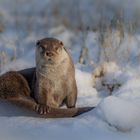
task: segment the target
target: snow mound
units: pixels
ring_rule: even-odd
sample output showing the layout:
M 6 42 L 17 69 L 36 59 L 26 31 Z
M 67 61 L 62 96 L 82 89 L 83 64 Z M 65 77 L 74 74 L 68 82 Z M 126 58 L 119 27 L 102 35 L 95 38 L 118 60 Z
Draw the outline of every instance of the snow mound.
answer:
M 135 77 L 131 78 L 127 81 L 126 82 L 114 95 L 121 98 L 129 101 L 130 102 L 135 103 L 135 104 L 140 106 L 140 77 L 136 76 L 138 77 Z
M 92 82 L 92 75 L 90 73 L 84 72 L 80 70 L 76 69 L 76 79 L 78 91 L 78 95 L 77 106 L 94 106 L 98 104 L 100 100 L 98 97 L 98 93 L 96 89 L 94 87 L 93 89 Z
M 117 97 L 112 96 L 108 96 L 110 97 L 105 98 L 100 104 L 97 110 L 99 116 L 111 126 L 115 127 L 117 130 L 124 131 L 122 132 L 133 130 L 131 129 L 139 125 L 140 123 L 140 112 L 139 107 L 131 102 L 127 101 L 128 100 L 121 99 Z

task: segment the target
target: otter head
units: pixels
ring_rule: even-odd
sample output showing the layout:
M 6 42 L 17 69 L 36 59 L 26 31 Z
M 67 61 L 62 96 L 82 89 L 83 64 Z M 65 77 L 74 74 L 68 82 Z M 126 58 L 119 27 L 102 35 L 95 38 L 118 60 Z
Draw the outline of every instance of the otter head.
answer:
M 42 39 L 38 41 L 37 40 L 36 47 L 37 45 L 36 52 L 36 60 L 37 64 L 39 63 L 43 64 L 47 65 L 45 64 L 51 65 L 59 63 L 63 58 L 62 53 L 64 51 L 64 47 L 63 42 L 54 38 L 45 38 L 43 39 Z

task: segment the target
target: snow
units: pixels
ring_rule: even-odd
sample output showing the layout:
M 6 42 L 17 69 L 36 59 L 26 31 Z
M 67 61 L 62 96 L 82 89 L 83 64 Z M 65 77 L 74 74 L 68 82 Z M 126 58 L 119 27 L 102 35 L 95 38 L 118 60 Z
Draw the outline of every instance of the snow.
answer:
M 140 78 L 133 76 L 124 73 L 125 81 L 122 82 L 122 86 L 116 91 L 113 92 L 111 96 L 105 95 L 102 94 L 102 97 L 99 93 L 93 86 L 92 73 L 84 72 L 76 68 L 76 78 L 78 89 L 78 95 L 77 106 L 97 106 L 96 108 L 89 112 L 75 118 L 53 119 L 41 119 L 37 118 L 35 114 L 24 109 L 17 107 L 6 102 L 0 102 L 0 132 L 1 138 L 8 140 L 11 139 L 35 139 L 33 140 L 48 138 L 53 140 L 58 139 L 83 139 L 81 140 L 90 139 L 106 139 L 104 140 L 113 139 L 119 139 L 128 140 L 135 139 L 135 140 L 139 139 L 140 121 L 140 109 L 139 111 L 140 103 L 140 97 L 139 88 Z M 26 67 L 26 64 L 22 63 L 22 61 L 18 59 L 17 63 L 19 67 L 21 65 Z M 118 73 L 119 69 L 115 71 L 114 69 L 114 64 L 112 64 L 112 71 Z M 118 82 L 122 77 L 118 74 Z M 12 67 L 16 69 L 14 65 Z M 120 72 L 121 75 L 124 72 Z M 8 131 L 8 135 L 6 134 Z M 109 75 L 109 73 L 106 74 Z M 108 79 L 111 80 L 111 78 Z
M 10 70 L 18 70 L 35 66 L 34 53 L 36 41 L 44 37 L 55 37 L 63 41 L 66 47 L 69 51 L 75 64 L 76 76 L 78 91 L 77 107 L 88 106 L 96 106 L 96 108 L 91 111 L 74 118 L 44 119 L 38 118 L 36 114 L 25 109 L 20 108 L 4 101 L 0 101 L 0 138 L 4 140 L 18 140 L 27 139 L 35 140 L 44 139 L 57 140 L 62 139 L 75 140 L 79 139 L 84 140 L 91 140 L 95 139 L 102 140 L 139 140 L 140 136 L 140 60 L 139 62 L 140 55 L 139 46 L 140 36 L 138 32 L 136 34 L 130 35 L 126 30 L 124 33 L 124 39 L 120 38 L 118 31 L 114 30 L 111 34 L 105 33 L 106 38 L 104 45 L 108 45 L 106 49 L 101 48 L 99 40 L 99 32 L 90 30 L 85 32 L 75 30 L 75 26 L 79 25 L 80 20 L 75 17 L 75 7 L 72 7 L 74 2 L 75 1 L 70 1 L 67 5 L 63 0 L 60 3 L 55 0 L 51 1 L 47 0 L 43 0 L 41 4 L 39 0 L 33 0 L 27 5 L 27 0 L 16 1 L 10 4 L 8 0 L 0 0 L 0 25 L 1 23 L 1 18 L 5 27 L 4 31 L 0 33 L 0 72 L 3 73 Z M 83 1 L 81 0 L 80 6 L 80 10 L 86 22 L 85 24 L 93 23 L 93 25 L 97 25 L 103 12 L 107 17 L 107 19 L 112 17 L 112 10 L 104 8 L 108 11 L 99 12 L 104 4 L 100 5 L 100 1 L 96 0 L 92 4 L 92 0 Z M 133 19 L 133 14 L 129 11 L 135 11 L 135 5 L 139 5 L 139 1 L 135 0 L 135 4 L 130 9 L 129 0 L 127 0 L 121 4 L 121 2 L 113 0 L 105 0 L 113 9 L 119 9 L 120 5 L 124 7 L 125 20 L 128 19 Z M 77 63 L 78 61 L 83 44 L 87 47 L 89 52 L 86 61 L 85 65 Z M 54 6 L 58 6 L 60 14 L 57 18 L 52 14 Z M 60 19 L 62 19 L 65 17 L 66 25 L 62 25 Z M 94 12 L 96 16 L 91 19 L 90 13 L 92 13 Z M 113 47 L 108 46 L 109 41 Z M 73 12 L 68 12 L 72 9 L 73 8 Z M 107 53 L 108 58 L 105 57 Z
M 116 128 L 117 130 L 126 132 L 129 131 L 130 131 L 135 127 L 140 125 L 140 113 L 139 106 L 138 106 L 132 102 L 127 101 L 117 97 L 111 96 L 104 99 L 99 106 L 98 111 L 98 112 L 100 115 L 100 117 L 110 125 Z

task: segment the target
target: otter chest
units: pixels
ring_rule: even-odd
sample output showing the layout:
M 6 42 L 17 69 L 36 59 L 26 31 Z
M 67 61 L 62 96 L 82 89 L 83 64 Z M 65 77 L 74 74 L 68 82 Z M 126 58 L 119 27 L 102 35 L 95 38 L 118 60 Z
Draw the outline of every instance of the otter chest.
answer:
M 48 69 L 45 74 L 45 77 L 43 81 L 44 85 L 49 85 L 50 89 L 51 89 L 51 93 L 49 94 L 64 94 L 66 87 L 65 82 L 66 84 L 66 75 L 63 73 L 65 72 L 63 72 L 59 69 L 55 70 L 53 69 L 49 70 L 51 69 Z

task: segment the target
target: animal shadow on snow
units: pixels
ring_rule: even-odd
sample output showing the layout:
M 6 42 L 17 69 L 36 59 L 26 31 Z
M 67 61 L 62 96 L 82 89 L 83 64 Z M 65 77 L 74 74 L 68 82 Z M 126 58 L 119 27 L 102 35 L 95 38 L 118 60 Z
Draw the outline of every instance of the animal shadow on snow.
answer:
M 14 117 L 18 116 L 25 117 L 23 116 L 33 117 L 37 117 L 38 115 L 34 112 L 21 107 L 17 106 L 6 101 L 1 101 L 0 99 L 0 117 Z

